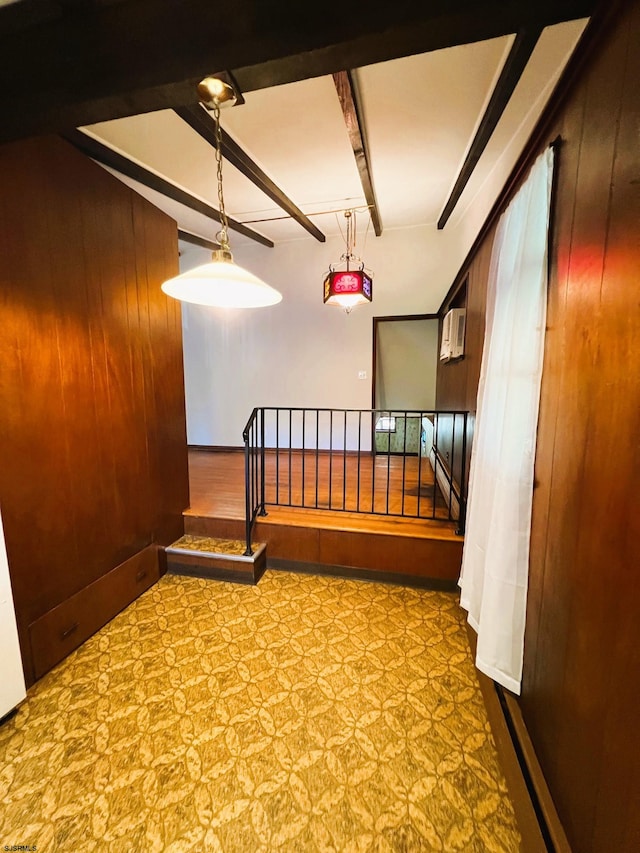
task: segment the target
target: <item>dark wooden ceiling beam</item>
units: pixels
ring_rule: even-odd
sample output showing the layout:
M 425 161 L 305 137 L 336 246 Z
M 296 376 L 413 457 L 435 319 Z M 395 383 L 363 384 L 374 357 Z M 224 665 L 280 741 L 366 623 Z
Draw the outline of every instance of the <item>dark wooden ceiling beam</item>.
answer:
M 72 3 L 65 6 L 46 0 L 25 0 L 0 7 L 0 89 L 3 95 L 0 141 L 76 127 L 114 118 L 192 103 L 197 82 L 204 76 L 226 68 L 233 72 L 243 92 L 403 56 L 513 33 L 525 26 L 550 24 L 591 14 L 596 0 L 541 0 L 527 5 L 520 0 L 454 0 L 417 3 L 413 0 L 396 0 L 391 16 L 387 0 L 328 0 L 321 4 L 291 4 L 290 0 L 235 0 L 220 11 L 220 5 L 202 0 L 124 0 L 114 3 Z
M 363 190 L 376 236 L 380 236 L 382 232 L 382 225 L 376 199 L 367 146 L 365 129 L 361 109 L 351 71 L 341 71 L 333 74 L 333 78 L 343 114 L 347 131 L 356 162 Z
M 163 195 L 219 223 L 220 219 L 220 212 L 210 205 L 135 162 L 92 137 L 78 130 L 75 129 L 62 133 L 61 136 L 89 157 L 105 165 Z M 241 223 L 228 216 L 229 228 L 269 248 L 275 246 L 272 241 Z
M 462 194 L 518 83 L 542 32 L 541 27 L 518 31 L 511 49 L 470 147 L 437 224 L 439 231 L 444 228 Z
M 220 249 L 220 244 L 185 231 L 181 229 L 178 229 L 178 239 L 196 246 L 214 251 Z
M 320 242 L 325 242 L 326 238 L 324 234 L 289 198 L 229 135 L 225 130 L 221 127 L 222 149 L 222 156 L 298 223 Z M 214 122 L 206 111 L 198 103 L 175 108 L 176 114 L 213 147 L 217 148 Z

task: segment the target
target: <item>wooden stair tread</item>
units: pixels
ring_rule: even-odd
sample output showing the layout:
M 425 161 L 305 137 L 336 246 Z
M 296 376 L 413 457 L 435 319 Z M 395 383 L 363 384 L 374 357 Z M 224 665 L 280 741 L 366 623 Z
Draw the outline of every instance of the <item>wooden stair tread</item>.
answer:
M 352 532 L 366 532 L 384 535 L 422 539 L 435 539 L 462 542 L 465 538 L 456 534 L 456 522 L 404 517 L 389 517 L 360 513 L 311 509 L 294 507 L 267 506 L 267 516 L 257 518 L 260 525 L 285 525 Z M 223 521 L 244 523 L 244 516 L 230 512 L 221 512 L 210 515 L 189 507 L 183 514 L 185 518 L 199 519 L 204 518 L 215 518 Z
M 384 535 L 440 539 L 458 541 L 464 539 L 455 533 L 456 523 L 427 519 L 418 519 L 398 516 L 394 517 L 351 512 L 276 506 L 268 508 L 268 517 L 258 519 L 267 523 L 300 526 L 312 526 L 349 532 L 369 532 Z

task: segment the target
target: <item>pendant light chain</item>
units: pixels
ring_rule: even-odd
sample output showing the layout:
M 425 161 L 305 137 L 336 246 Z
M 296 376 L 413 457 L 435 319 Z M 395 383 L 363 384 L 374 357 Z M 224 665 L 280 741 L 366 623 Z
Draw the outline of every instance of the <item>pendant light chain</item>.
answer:
M 218 217 L 221 229 L 216 236 L 218 247 L 212 251 L 210 262 L 185 271 L 162 283 L 161 288 L 166 295 L 186 303 L 216 308 L 255 308 L 278 304 L 283 296 L 255 274 L 234 263 L 229 244 L 229 224 L 224 203 L 222 177 L 222 132 L 220 122 L 220 104 L 236 102 L 238 94 L 229 83 L 217 77 L 206 77 L 198 85 L 198 94 L 201 104 L 213 112 L 214 122 L 216 169 L 219 211 Z M 249 544 L 246 553 L 252 552 Z
M 213 111 L 215 123 L 215 132 L 216 146 L 215 150 L 216 162 L 217 187 L 221 229 L 217 235 L 218 242 L 223 250 L 230 251 L 228 236 L 228 221 L 226 213 L 223 194 L 222 171 L 222 135 L 220 121 L 220 107 L 218 101 L 214 102 Z
M 346 238 L 345 236 L 346 252 L 342 256 L 342 260 L 347 261 L 347 268 L 349 268 L 349 262 L 354 258 L 355 240 L 355 235 L 354 231 L 355 225 L 355 210 L 345 210 L 344 214 L 346 221 Z

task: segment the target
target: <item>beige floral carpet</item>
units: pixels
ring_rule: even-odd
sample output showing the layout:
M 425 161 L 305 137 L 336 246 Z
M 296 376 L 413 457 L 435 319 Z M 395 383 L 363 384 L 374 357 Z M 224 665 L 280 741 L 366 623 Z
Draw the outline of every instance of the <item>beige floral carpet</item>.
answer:
M 33 845 L 42 851 L 223 851 L 230 853 L 262 851 L 395 851 L 517 851 L 520 843 L 513 812 L 499 768 L 467 644 L 463 619 L 454 595 L 367 583 L 268 571 L 257 587 L 167 576 L 32 688 L 16 716 L 0 727 L 0 845 Z

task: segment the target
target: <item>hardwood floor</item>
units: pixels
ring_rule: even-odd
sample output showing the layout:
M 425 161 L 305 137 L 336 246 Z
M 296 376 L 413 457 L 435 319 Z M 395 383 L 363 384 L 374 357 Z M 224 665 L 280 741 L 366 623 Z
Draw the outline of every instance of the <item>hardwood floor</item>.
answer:
M 448 522 L 448 510 L 438 488 L 434 486 L 433 472 L 428 462 L 417 457 L 350 455 L 294 451 L 267 451 L 265 455 L 265 498 L 270 510 L 303 509 L 321 517 L 327 509 L 346 514 L 351 520 L 360 515 L 385 514 L 392 520 L 431 519 Z M 191 514 L 231 518 L 244 518 L 245 508 L 244 485 L 244 455 L 239 452 L 213 452 L 191 449 L 189 455 Z

